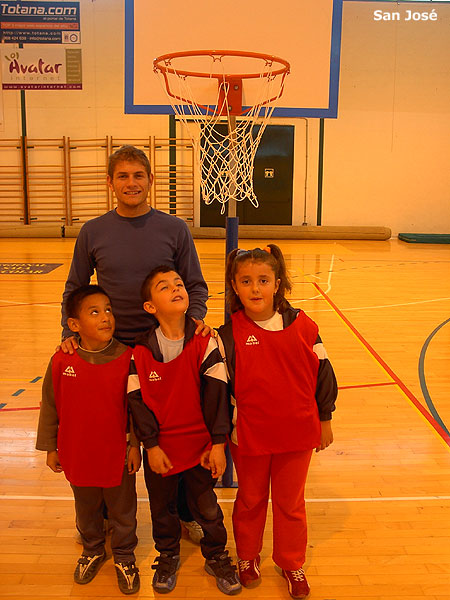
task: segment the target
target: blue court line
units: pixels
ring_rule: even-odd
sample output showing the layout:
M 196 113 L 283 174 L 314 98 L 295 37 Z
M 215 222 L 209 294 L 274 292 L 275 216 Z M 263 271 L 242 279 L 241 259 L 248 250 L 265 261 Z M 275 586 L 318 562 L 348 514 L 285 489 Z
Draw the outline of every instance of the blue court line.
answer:
M 35 383 L 41 379 L 43 378 L 41 376 L 37 376 L 39 377 L 36 377 L 28 383 Z
M 432 339 L 443 326 L 450 322 L 450 319 L 448 319 L 440 324 L 429 336 L 423 346 L 420 354 L 418 367 L 420 384 L 424 398 L 429 409 L 434 418 L 444 430 L 450 435 L 450 432 L 444 423 L 435 407 L 427 388 L 425 374 L 425 370 L 424 366 L 426 353 L 429 345 Z
M 13 396 L 17 396 L 24 392 L 26 390 L 24 389 L 20 389 L 18 390 L 11 395 Z
M 0 410 L 6 406 L 6 403 L 0 403 Z

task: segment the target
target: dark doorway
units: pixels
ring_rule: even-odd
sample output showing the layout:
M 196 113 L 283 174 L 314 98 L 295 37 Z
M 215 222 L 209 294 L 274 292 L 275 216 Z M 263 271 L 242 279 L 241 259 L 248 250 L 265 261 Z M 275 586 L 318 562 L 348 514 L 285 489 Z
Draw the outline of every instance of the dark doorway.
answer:
M 237 203 L 237 214 L 240 224 L 251 225 L 292 225 L 292 217 L 294 145 L 294 126 L 274 125 L 268 125 L 263 135 L 255 157 L 254 168 L 254 190 L 260 206 L 256 208 L 247 200 Z M 221 205 L 217 202 L 207 205 L 201 199 L 200 214 L 200 220 L 201 226 L 225 226 L 225 215 L 220 214 Z M 220 125 L 223 128 L 225 132 L 226 125 Z

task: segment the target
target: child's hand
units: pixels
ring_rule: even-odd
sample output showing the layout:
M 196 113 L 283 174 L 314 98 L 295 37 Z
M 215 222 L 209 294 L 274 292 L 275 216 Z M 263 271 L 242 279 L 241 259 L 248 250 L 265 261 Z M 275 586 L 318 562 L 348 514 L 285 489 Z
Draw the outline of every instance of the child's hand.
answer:
M 333 441 L 333 434 L 331 424 L 331 420 L 327 421 L 321 421 L 321 445 L 316 448 L 316 452 L 326 449 Z
M 213 478 L 217 478 L 221 476 L 224 472 L 226 467 L 226 459 L 224 451 L 224 444 L 214 444 L 211 449 L 206 451 L 202 454 L 200 462 L 201 466 L 205 468 L 210 470 Z
M 63 472 L 63 469 L 59 461 L 58 453 L 55 449 L 55 451 L 48 451 L 47 454 L 47 458 L 46 463 L 49 468 L 53 471 L 57 473 L 59 473 Z
M 174 467 L 173 466 L 170 460 L 163 450 L 159 446 L 155 446 L 146 450 L 147 452 L 148 460 L 150 468 L 156 473 L 160 474 L 164 474 Z
M 130 475 L 134 474 L 138 472 L 141 464 L 141 455 L 139 447 L 130 446 L 128 453 L 127 464 L 128 468 L 128 472 Z

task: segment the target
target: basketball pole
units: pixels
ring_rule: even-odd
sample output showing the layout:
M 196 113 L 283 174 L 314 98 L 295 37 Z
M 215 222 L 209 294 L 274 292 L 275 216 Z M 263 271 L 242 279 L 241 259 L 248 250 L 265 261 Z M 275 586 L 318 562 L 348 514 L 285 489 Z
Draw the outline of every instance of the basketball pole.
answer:
M 236 215 L 237 209 L 235 195 L 235 177 L 230 177 L 229 188 L 229 195 L 226 222 L 226 246 L 225 263 L 230 252 L 238 247 L 238 237 L 239 219 Z M 233 462 L 228 443 L 225 448 L 226 462 L 226 467 L 222 477 L 222 487 L 232 488 L 237 486 L 233 479 Z M 236 116 L 228 114 L 228 127 L 230 135 L 230 154 L 229 169 L 230 175 L 236 168 L 234 149 L 236 142 L 234 133 L 236 128 Z M 227 322 L 231 317 L 226 304 L 227 289 L 225 289 L 225 322 Z
M 235 179 L 235 172 L 237 167 L 235 157 L 235 153 L 234 149 L 236 144 L 236 139 L 234 134 L 236 129 L 236 116 L 229 113 L 227 119 L 230 138 L 229 159 L 229 195 L 226 222 L 226 250 L 225 259 L 227 259 L 229 253 L 238 247 L 238 239 L 239 219 L 236 214 L 237 212 L 237 205 L 235 197 L 236 188 Z M 225 298 L 225 323 L 231 318 L 227 308 Z

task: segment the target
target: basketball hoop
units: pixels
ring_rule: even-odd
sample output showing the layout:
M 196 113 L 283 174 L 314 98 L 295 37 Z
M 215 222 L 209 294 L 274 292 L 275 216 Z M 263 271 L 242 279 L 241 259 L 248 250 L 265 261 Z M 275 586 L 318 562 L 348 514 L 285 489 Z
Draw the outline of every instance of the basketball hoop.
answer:
M 225 213 L 225 204 L 228 200 L 235 207 L 235 202 L 249 199 L 254 206 L 259 206 L 253 187 L 253 172 L 254 158 L 263 133 L 278 100 L 283 93 L 285 77 L 289 74 L 290 64 L 281 58 L 261 53 L 225 50 L 199 50 L 166 54 L 153 59 L 154 70 L 161 78 L 173 110 L 186 127 L 200 158 L 202 196 L 207 205 L 216 200 L 222 204 L 221 214 Z

